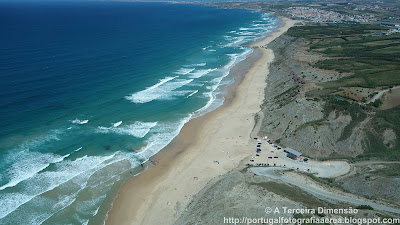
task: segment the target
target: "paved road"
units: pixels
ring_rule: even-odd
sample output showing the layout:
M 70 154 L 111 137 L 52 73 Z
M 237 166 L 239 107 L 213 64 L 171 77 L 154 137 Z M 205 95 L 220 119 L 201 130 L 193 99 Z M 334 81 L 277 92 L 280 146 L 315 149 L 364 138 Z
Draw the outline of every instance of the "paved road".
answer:
M 360 162 L 355 162 L 354 165 L 362 165 L 360 166 L 365 165 L 380 164 L 399 164 L 400 162 L 398 161 L 358 161 Z
M 329 192 L 329 191 L 318 189 L 304 184 L 291 179 L 287 177 L 276 174 L 274 171 L 279 170 L 285 170 L 284 168 L 268 167 L 254 167 L 250 169 L 255 173 L 255 174 L 265 176 L 273 179 L 280 180 L 289 184 L 294 185 L 315 196 L 321 198 L 327 198 L 356 205 L 356 206 L 361 205 L 368 205 L 372 207 L 376 210 L 385 211 L 393 213 L 400 214 L 400 209 L 392 208 L 387 206 L 364 200 L 355 199 L 348 197 Z

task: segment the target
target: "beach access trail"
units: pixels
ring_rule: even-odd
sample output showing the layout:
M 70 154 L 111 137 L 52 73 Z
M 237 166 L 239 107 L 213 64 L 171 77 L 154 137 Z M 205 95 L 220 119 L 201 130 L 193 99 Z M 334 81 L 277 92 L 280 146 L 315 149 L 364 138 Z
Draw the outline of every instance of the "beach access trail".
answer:
M 224 104 L 216 110 L 205 115 L 191 120 L 183 127 L 179 135 L 164 149 L 150 159 L 157 162 L 155 166 L 147 170 L 125 183 L 120 189 L 106 220 L 106 224 L 122 225 L 127 224 L 173 224 L 191 200 L 193 196 L 206 186 L 212 179 L 224 174 L 240 165 L 241 161 L 254 153 L 254 147 L 250 142 L 250 134 L 254 126 L 254 116 L 259 110 L 264 98 L 265 79 L 268 74 L 269 63 L 273 61 L 274 57 L 272 50 L 263 47 L 288 30 L 296 22 L 288 19 L 282 19 L 282 26 L 261 41 L 250 46 L 261 53 L 260 58 L 254 62 L 239 84 L 229 87 Z

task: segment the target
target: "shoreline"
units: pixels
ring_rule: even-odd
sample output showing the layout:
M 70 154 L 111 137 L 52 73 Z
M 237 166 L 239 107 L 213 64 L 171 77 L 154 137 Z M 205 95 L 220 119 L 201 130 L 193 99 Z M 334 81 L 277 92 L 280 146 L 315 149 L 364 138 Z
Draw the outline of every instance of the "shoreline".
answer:
M 254 116 L 259 110 L 264 98 L 265 78 L 268 73 L 268 67 L 273 58 L 273 51 L 263 47 L 286 31 L 290 27 L 294 25 L 295 21 L 281 18 L 281 25 L 263 39 L 248 46 L 255 50 L 248 58 L 249 58 L 257 51 L 261 52 L 261 57 L 251 63 L 250 67 L 246 73 L 237 76 L 234 83 L 228 87 L 223 105 L 211 112 L 191 120 L 183 126 L 178 136 L 174 138 L 172 142 L 158 153 L 150 158 L 150 161 L 155 162 L 155 166 L 145 170 L 123 184 L 113 202 L 112 208 L 107 215 L 106 224 L 153 224 L 157 223 L 170 224 L 174 222 L 189 203 L 194 195 L 200 191 L 211 180 L 239 166 L 241 161 L 246 158 L 252 153 L 249 142 L 251 133 L 255 125 Z

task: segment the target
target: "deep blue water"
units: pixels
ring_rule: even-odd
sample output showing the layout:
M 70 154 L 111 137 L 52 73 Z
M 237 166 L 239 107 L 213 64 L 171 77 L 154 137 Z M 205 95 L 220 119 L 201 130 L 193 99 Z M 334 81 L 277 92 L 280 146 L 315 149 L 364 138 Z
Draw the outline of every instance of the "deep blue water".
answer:
M 269 32 L 275 25 L 276 19 L 266 14 L 242 10 L 226 10 L 202 6 L 156 3 L 77 2 L 56 3 L 0 3 L 0 203 L 0 224 L 81 224 L 102 222 L 109 206 L 109 202 L 119 185 L 131 175 L 133 169 L 170 142 L 178 133 L 185 122 L 220 105 L 224 99 L 219 98 L 223 86 L 232 82 L 227 75 L 231 67 L 251 53 L 251 50 L 241 46 Z

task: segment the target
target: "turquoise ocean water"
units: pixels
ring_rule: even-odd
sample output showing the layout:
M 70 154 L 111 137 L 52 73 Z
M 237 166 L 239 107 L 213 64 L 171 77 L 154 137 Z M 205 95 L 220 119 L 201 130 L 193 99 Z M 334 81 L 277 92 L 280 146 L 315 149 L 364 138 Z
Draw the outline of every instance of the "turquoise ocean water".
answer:
M 267 14 L 243 10 L 227 10 L 202 6 L 159 3 L 75 2 L 57 3 L 0 3 L 0 206 L 0 224 L 102 224 L 118 187 L 131 176 L 134 169 L 165 146 L 176 136 L 187 121 L 218 107 L 223 101 L 222 94 L 225 86 L 232 82 L 228 75 L 230 68 L 250 54 L 252 50 L 242 46 L 268 33 L 276 26 L 277 19 Z

